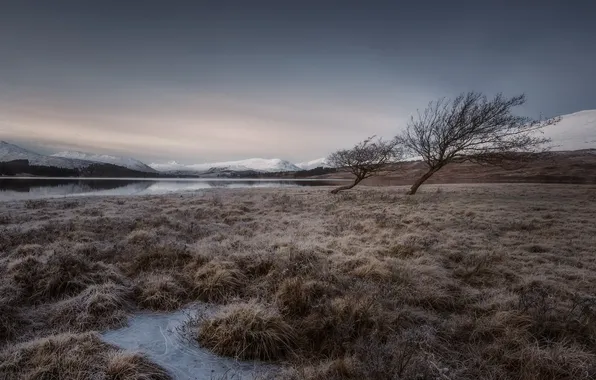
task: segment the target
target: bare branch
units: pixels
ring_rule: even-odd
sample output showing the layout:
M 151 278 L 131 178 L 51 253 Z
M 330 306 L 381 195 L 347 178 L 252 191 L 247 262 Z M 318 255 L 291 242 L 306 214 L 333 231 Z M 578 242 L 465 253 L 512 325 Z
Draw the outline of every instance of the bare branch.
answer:
M 334 189 L 331 193 L 336 193 L 342 190 L 346 190 L 355 186 L 364 179 L 380 174 L 389 164 L 395 162 L 403 156 L 403 150 L 396 139 L 389 141 L 378 139 L 373 136 L 357 144 L 353 148 L 336 151 L 328 157 L 328 161 L 333 167 L 346 169 L 353 174 L 355 178 L 353 184 Z
M 424 111 L 411 119 L 405 131 L 396 138 L 409 154 L 422 157 L 429 170 L 411 187 L 410 194 L 414 194 L 419 186 L 434 173 L 454 160 L 460 160 L 506 167 L 527 162 L 537 152 L 544 151 L 544 147 L 550 140 L 539 135 L 542 128 L 548 125 L 556 123 L 558 119 L 538 121 L 525 117 L 513 115 L 512 109 L 525 103 L 526 99 L 524 94 L 508 98 L 499 93 L 489 101 L 485 95 L 475 92 L 462 93 L 452 100 L 440 99 L 430 103 Z

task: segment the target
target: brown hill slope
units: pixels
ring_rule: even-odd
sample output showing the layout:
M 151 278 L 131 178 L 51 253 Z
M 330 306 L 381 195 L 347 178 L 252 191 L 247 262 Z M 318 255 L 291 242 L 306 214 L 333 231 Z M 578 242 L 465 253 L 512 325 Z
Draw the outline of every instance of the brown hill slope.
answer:
M 596 183 L 596 149 L 559 152 L 553 152 L 547 156 L 535 159 L 523 167 L 512 170 L 507 170 L 499 167 L 482 165 L 465 162 L 451 164 L 445 167 L 428 180 L 428 183 L 491 183 L 504 182 L 527 183 L 575 183 L 579 184 L 586 183 L 592 184 Z M 364 182 L 369 185 L 409 185 L 425 172 L 426 168 L 422 161 L 413 161 L 394 166 L 392 171 L 383 176 L 370 178 Z M 343 171 L 315 177 L 319 178 L 351 178 L 350 173 Z

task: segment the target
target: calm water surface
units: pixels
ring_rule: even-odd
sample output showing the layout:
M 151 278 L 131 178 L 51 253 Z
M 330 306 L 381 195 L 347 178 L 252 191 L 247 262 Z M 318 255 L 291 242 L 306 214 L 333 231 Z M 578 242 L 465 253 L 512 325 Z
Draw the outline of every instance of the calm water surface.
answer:
M 272 180 L 250 179 L 127 179 L 77 179 L 67 178 L 63 179 L 49 178 L 0 178 L 0 201 L 12 200 L 95 195 L 99 196 L 106 195 L 152 195 L 193 191 L 212 188 L 279 188 L 309 186 L 325 186 L 336 185 L 339 181 L 319 180 Z

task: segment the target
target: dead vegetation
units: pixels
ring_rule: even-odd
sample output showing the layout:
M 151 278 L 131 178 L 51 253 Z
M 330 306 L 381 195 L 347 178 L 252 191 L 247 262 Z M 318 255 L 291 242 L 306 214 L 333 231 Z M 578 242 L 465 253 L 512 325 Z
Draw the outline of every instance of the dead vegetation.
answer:
M 207 194 L 128 198 L 82 198 L 68 207 L 59 207 L 60 199 L 33 207 L 25 202 L 6 202 L 0 211 L 0 379 L 84 378 L 92 372 L 102 379 L 161 379 L 165 374 L 141 357 L 117 352 L 90 333 L 119 325 L 137 309 L 174 310 L 196 301 L 207 301 L 222 308 L 186 330 L 198 341 L 218 354 L 283 362 L 287 379 L 591 379 L 596 377 L 596 259 L 595 187 L 587 186 L 541 185 L 441 185 L 440 190 L 430 186 L 411 198 L 400 188 L 365 188 L 331 197 L 326 189 L 246 190 L 219 189 Z
M 53 304 L 49 309 L 48 323 L 52 326 L 67 326 L 70 331 L 84 331 L 93 330 L 103 326 L 116 326 L 125 323 L 127 315 L 132 309 L 131 303 L 132 299 L 132 293 L 130 288 L 122 285 L 118 285 L 112 282 L 107 282 L 102 284 L 89 286 L 75 296 L 64 299 Z
M 181 307 L 189 298 L 189 292 L 185 284 L 177 278 L 174 274 L 154 273 L 150 273 L 139 279 L 136 289 L 138 304 L 144 308 L 156 310 L 175 310 Z
M 282 317 L 274 308 L 264 306 L 255 301 L 226 306 L 217 313 L 205 320 L 198 320 L 189 322 L 197 326 L 189 329 L 203 346 L 208 348 L 221 355 L 242 359 L 278 360 L 283 358 L 294 349 L 297 339 L 297 332 Z
M 65 296 L 73 296 L 84 290 L 89 286 L 108 282 L 123 283 L 124 279 L 119 273 L 117 269 L 110 265 L 102 262 L 94 262 L 80 255 L 76 255 L 68 252 L 54 252 L 46 257 L 27 256 L 13 261 L 8 264 L 6 274 L 9 284 L 17 290 L 20 299 L 27 304 L 37 303 L 60 299 Z
M 0 299 L 0 342 L 13 340 L 17 336 L 17 332 L 20 324 L 25 323 L 21 321 L 25 319 L 19 315 L 19 309 L 16 307 L 11 305 L 4 299 Z
M 214 260 L 205 264 L 196 270 L 194 277 L 194 291 L 201 300 L 209 302 L 222 302 L 229 298 L 239 295 L 247 284 L 247 278 L 234 262 L 226 261 Z
M 88 379 L 131 380 L 135 379 L 152 380 L 166 380 L 170 378 L 164 370 L 153 364 L 141 355 L 122 352 L 106 344 L 95 333 L 72 334 L 68 333 L 35 340 L 10 346 L 0 352 L 0 379 Z

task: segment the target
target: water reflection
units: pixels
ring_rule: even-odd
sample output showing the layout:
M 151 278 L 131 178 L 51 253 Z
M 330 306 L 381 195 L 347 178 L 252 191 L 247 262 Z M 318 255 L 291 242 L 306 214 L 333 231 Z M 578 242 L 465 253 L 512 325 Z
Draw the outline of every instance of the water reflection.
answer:
M 308 186 L 327 186 L 336 184 L 338 182 L 323 180 L 219 180 L 183 179 L 163 180 L 115 179 L 58 179 L 6 178 L 0 180 L 0 201 L 7 200 L 30 199 L 73 196 L 80 195 L 140 195 L 163 194 L 213 188 L 230 188 L 271 187 L 276 188 L 285 187 Z

